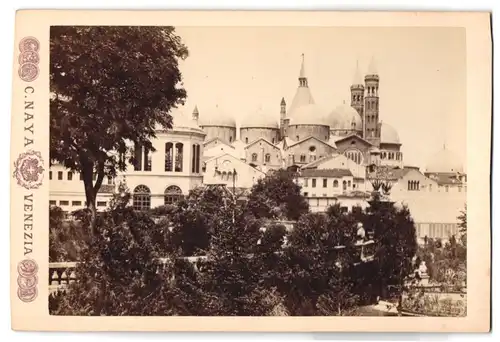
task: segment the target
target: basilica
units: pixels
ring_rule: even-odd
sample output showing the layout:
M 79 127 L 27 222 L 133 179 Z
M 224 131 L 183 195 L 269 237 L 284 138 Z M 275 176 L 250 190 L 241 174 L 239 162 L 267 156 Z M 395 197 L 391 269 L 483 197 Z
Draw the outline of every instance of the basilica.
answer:
M 323 212 L 330 204 L 339 203 L 345 211 L 367 206 L 367 200 L 373 190 L 370 176 L 379 169 L 384 168 L 392 185 L 391 197 L 395 202 L 408 205 L 416 223 L 419 236 L 446 238 L 457 231 L 456 219 L 466 202 L 467 177 L 462 164 L 455 155 L 444 146 L 428 163 L 425 170 L 405 165 L 401 149 L 402 143 L 396 129 L 384 121 L 379 110 L 379 88 L 382 84 L 373 59 L 364 76 L 357 65 L 350 89 L 350 103 L 332 104 L 330 111 L 316 104 L 308 81 L 303 54 L 296 91 L 293 99 L 277 99 L 276 113 L 269 113 L 260 108 L 238 121 L 216 104 L 210 109 L 195 107 L 190 113 L 182 108 L 172 110 L 173 128 L 168 131 L 158 128 L 156 139 L 152 142 L 156 152 L 150 153 L 139 148 L 135 149 L 135 163 L 117 178 L 126 183 L 133 193 L 133 206 L 140 210 L 173 203 L 197 187 L 211 184 L 224 185 L 242 195 L 271 170 L 284 168 L 298 172 L 297 180 L 313 212 Z M 52 165 L 50 172 L 50 203 L 69 211 L 83 208 L 85 199 L 81 178 L 58 165 Z M 110 178 L 102 186 L 97 199 L 97 209 L 105 209 L 118 181 Z

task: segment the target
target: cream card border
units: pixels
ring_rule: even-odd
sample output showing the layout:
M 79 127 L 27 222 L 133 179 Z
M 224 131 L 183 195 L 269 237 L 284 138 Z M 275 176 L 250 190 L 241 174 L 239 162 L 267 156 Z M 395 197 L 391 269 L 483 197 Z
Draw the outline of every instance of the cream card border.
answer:
M 430 332 L 488 331 L 490 327 L 490 177 L 492 77 L 492 48 L 489 13 L 387 12 L 296 12 L 271 11 L 265 12 L 156 11 L 22 10 L 16 16 L 13 79 L 11 154 L 12 174 L 17 157 L 29 148 L 41 152 L 46 172 L 48 172 L 49 142 L 49 31 L 51 25 L 161 25 L 184 26 L 297 26 L 434 27 L 463 27 L 466 33 L 467 55 L 467 130 L 468 212 L 468 284 L 467 317 L 460 318 L 368 317 L 201 317 L 72 317 L 50 316 L 48 312 L 48 233 L 48 206 L 49 198 L 48 176 L 38 189 L 28 190 L 18 185 L 15 179 L 11 179 L 11 295 L 12 327 L 16 330 L 43 330 L 98 331 L 121 330 L 160 331 L 354 331 Z M 20 300 L 17 291 L 18 263 L 24 259 L 24 242 L 28 240 L 23 220 L 26 208 L 24 197 L 33 194 L 33 252 L 27 256 L 38 263 L 38 293 L 35 300 L 27 303 Z M 25 36 L 34 36 L 40 43 L 39 75 L 30 83 L 21 80 L 18 73 L 19 42 Z M 31 133 L 25 127 L 24 112 L 26 88 L 32 86 L 35 92 L 27 95 L 34 101 L 34 144 L 24 147 L 25 138 Z

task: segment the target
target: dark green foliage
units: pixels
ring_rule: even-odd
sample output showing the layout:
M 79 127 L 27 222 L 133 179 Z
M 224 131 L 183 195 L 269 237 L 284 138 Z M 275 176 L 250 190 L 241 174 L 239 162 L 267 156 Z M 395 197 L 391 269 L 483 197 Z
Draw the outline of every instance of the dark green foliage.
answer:
M 409 274 L 413 272 L 412 259 L 417 252 L 416 230 L 415 225 L 408 208 L 404 207 L 397 209 L 392 202 L 381 201 L 376 196 L 370 203 L 365 220 L 365 226 L 373 229 L 376 242 L 377 243 L 376 256 L 378 267 L 376 277 L 382 289 L 389 285 L 393 285 L 400 286 L 403 281 Z
M 338 208 L 332 208 L 327 215 L 310 213 L 301 217 L 296 226 L 289 236 L 289 245 L 285 252 L 285 272 L 283 276 L 283 284 L 280 290 L 286 298 L 287 307 L 291 315 L 316 315 L 320 314 L 339 315 L 344 313 L 357 303 L 357 299 L 351 290 L 353 279 L 349 276 L 357 253 L 351 243 L 351 232 L 356 230 L 355 221 L 350 214 L 343 215 Z M 330 309 L 334 306 L 335 310 Z
M 169 274 L 171 272 L 168 265 L 163 268 L 156 254 L 147 233 L 154 223 L 143 215 L 127 208 L 113 212 L 100 218 L 97 224 L 102 232 L 102 237 L 98 239 L 94 238 L 83 252 L 82 259 L 76 268 L 77 282 L 70 285 L 69 290 L 61 299 L 53 313 L 63 315 L 110 315 L 114 316 L 131 315 L 169 315 L 178 314 L 180 309 L 176 307 Z
M 292 220 L 297 220 L 303 214 L 309 212 L 309 206 L 306 200 L 300 193 L 301 187 L 294 182 L 294 173 L 284 170 L 278 170 L 271 173 L 257 182 L 252 188 L 251 193 L 248 198 L 248 208 L 253 215 L 258 218 L 284 218 Z
M 187 197 L 179 202 L 176 208 L 173 212 L 172 221 L 172 242 L 181 253 L 186 256 L 197 255 L 205 255 L 210 245 L 210 238 L 213 233 L 214 226 L 214 222 L 218 220 L 224 209 L 225 203 L 228 200 L 226 191 L 221 188 L 212 188 L 208 189 L 198 188 L 191 191 Z
M 72 261 L 78 261 L 80 254 L 86 243 L 89 237 L 81 222 L 66 220 L 64 213 L 60 207 L 51 207 L 49 210 L 49 262 Z
M 153 150 L 151 139 L 155 138 L 156 125 L 171 128 L 171 117 L 167 114 L 171 108 L 183 103 L 186 96 L 185 90 L 178 86 L 181 81 L 181 74 L 178 68 L 178 60 L 187 57 L 187 49 L 171 27 L 63 26 L 53 26 L 50 31 L 50 91 L 53 95 L 50 100 L 50 160 L 58 162 L 67 168 L 82 173 L 88 208 L 91 212 L 91 230 L 95 228 L 96 213 L 95 202 L 97 193 L 106 175 L 114 176 L 119 171 L 125 170 L 128 161 L 133 161 L 128 153 L 127 140 Z M 93 177 L 95 172 L 97 176 L 94 184 Z
M 153 220 L 150 213 L 136 212 L 122 204 L 118 195 L 110 209 L 99 217 L 97 223 L 103 234 L 103 239 L 93 239 L 77 269 L 78 283 L 72 286 L 70 293 L 51 300 L 51 312 L 58 314 L 93 315 L 201 315 L 205 316 L 320 315 L 351 315 L 359 305 L 372 304 L 388 285 L 398 285 L 411 271 L 411 261 L 416 247 L 413 222 L 407 208 L 397 209 L 391 204 L 374 201 L 366 213 L 343 213 L 339 205 L 331 206 L 325 214 L 309 213 L 301 215 L 293 230 L 288 231 L 280 221 L 256 216 L 245 204 L 236 203 L 231 193 L 221 187 L 195 189 L 172 210 L 168 208 L 160 208 Z M 360 249 L 357 243 L 357 225 L 360 218 L 367 227 L 374 227 L 378 256 L 389 255 L 375 262 L 360 263 Z M 180 258 L 190 253 L 204 255 L 199 261 L 187 261 Z M 157 257 L 168 257 L 170 261 L 162 268 Z

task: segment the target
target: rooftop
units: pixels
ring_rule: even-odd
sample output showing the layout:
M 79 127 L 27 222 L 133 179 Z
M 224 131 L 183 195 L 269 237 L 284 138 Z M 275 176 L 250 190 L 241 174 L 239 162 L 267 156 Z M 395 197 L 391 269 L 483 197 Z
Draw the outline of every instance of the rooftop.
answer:
M 344 177 L 353 176 L 350 170 L 348 169 L 305 169 L 301 171 L 301 176 L 304 177 Z

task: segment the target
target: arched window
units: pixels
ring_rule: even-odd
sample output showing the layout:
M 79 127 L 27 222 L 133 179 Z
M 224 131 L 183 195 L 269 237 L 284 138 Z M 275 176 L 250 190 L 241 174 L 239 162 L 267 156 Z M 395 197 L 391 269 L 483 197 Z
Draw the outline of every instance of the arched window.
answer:
M 183 170 L 183 144 L 181 143 L 176 143 L 175 146 L 176 147 L 175 152 L 175 172 L 182 172 Z
M 165 168 L 164 168 L 166 172 L 171 172 L 173 169 L 173 144 L 169 142 L 165 144 Z
M 275 138 L 272 138 L 272 143 L 275 144 Z
M 245 143 L 248 144 L 248 137 L 245 138 Z
M 353 102 L 356 101 L 356 95 L 352 95 L 352 100 Z
M 300 154 L 300 162 L 306 162 L 306 157 L 303 153 L 301 156 Z
M 174 185 L 172 186 L 167 187 L 164 193 L 164 204 L 166 205 L 173 204 L 177 202 L 182 199 L 183 195 L 182 194 L 182 190 L 177 186 Z
M 347 183 L 344 179 L 343 184 L 343 190 L 346 191 L 347 189 Z
M 151 194 L 150 190 L 147 186 L 143 185 L 139 185 L 134 189 L 133 196 L 133 208 L 136 210 L 146 210 L 150 209 L 151 205 Z
M 334 180 L 333 185 L 334 188 L 336 188 L 340 185 L 339 184 L 338 180 Z
M 268 152 L 265 156 L 265 162 L 268 163 L 271 161 L 271 156 Z
M 231 143 L 233 139 L 231 135 L 229 138 L 229 142 Z
M 252 161 L 255 162 L 257 161 L 258 155 L 255 153 L 253 153 L 251 159 L 252 157 Z
M 299 141 L 299 135 L 297 135 L 296 138 L 297 141 Z

